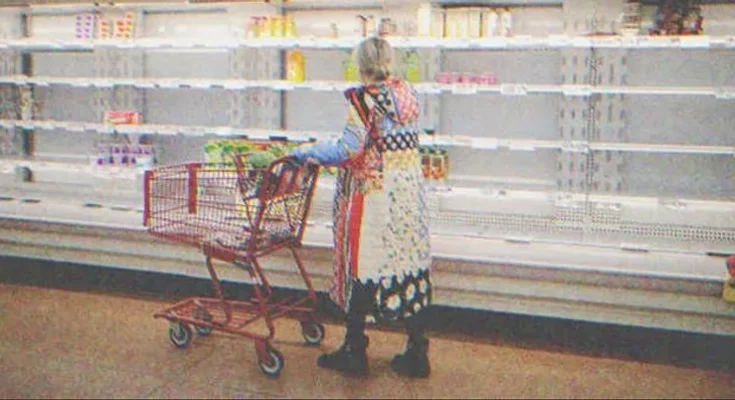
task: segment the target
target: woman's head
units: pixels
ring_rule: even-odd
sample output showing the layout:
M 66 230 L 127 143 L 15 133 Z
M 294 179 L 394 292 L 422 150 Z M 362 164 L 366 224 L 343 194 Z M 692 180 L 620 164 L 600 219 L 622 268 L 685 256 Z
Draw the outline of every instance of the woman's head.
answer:
M 392 76 L 392 71 L 394 55 L 394 51 L 392 47 L 385 39 L 378 37 L 371 37 L 361 42 L 357 47 L 355 51 L 355 56 L 358 67 L 363 83 L 372 83 L 384 81 L 388 79 Z

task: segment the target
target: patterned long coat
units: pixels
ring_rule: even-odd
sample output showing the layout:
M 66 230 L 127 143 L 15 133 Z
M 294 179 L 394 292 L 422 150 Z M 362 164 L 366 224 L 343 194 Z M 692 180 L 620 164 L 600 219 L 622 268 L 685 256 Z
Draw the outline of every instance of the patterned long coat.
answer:
M 393 79 L 385 82 L 349 89 L 345 92 L 348 108 L 348 115 L 343 137 L 335 142 L 321 143 L 311 147 L 297 149 L 293 154 L 300 158 L 312 158 L 324 163 L 345 165 L 339 170 L 333 207 L 334 213 L 333 227 L 335 252 L 333 277 L 330 298 L 345 310 L 349 312 L 353 290 L 358 284 L 371 295 L 372 303 L 367 322 L 378 322 L 404 319 L 420 312 L 430 305 L 432 296 L 430 242 L 425 189 L 418 146 L 419 142 L 417 122 L 420 108 L 415 91 L 402 79 Z

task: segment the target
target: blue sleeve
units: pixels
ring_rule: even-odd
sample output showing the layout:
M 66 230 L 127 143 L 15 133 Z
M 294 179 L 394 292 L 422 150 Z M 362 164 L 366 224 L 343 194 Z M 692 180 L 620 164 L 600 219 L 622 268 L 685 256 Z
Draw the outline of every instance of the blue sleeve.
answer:
M 301 146 L 293 150 L 291 154 L 299 160 L 303 161 L 310 158 L 319 161 L 319 163 L 329 165 L 340 164 L 350 159 L 361 148 L 364 138 L 364 130 L 353 124 L 347 124 L 343 131 L 343 136 L 339 139 L 321 142 L 311 145 Z

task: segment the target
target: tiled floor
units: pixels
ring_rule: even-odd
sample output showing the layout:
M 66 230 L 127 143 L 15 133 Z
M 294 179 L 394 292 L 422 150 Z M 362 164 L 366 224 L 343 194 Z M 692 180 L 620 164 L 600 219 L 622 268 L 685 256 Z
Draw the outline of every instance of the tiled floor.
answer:
M 735 373 L 677 367 L 559 353 L 443 337 L 432 337 L 430 356 L 434 374 L 427 380 L 411 380 L 397 377 L 389 368 L 389 359 L 403 347 L 403 336 L 393 332 L 371 331 L 371 377 L 351 378 L 315 367 L 314 361 L 319 352 L 338 346 L 344 331 L 340 326 L 327 325 L 327 337 L 320 348 L 303 346 L 297 322 L 281 319 L 277 326 L 277 341 L 273 344 L 285 355 L 285 368 L 279 379 L 269 379 L 260 372 L 255 363 L 255 352 L 251 342 L 216 333 L 206 338 L 196 337 L 187 350 L 178 350 L 168 342 L 166 321 L 152 319 L 152 314 L 167 303 L 117 296 L 24 286 L 0 284 L 0 397 L 8 398 L 479 398 L 732 398 L 735 394 Z

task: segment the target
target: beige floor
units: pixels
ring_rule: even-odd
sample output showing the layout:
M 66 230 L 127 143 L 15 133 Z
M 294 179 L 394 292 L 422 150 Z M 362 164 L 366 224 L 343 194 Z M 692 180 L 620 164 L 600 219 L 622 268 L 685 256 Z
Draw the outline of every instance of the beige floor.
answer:
M 285 368 L 279 379 L 268 379 L 256 367 L 252 342 L 216 333 L 206 338 L 196 338 L 187 350 L 176 350 L 167 339 L 167 322 L 152 319 L 151 315 L 167 303 L 108 295 L 21 286 L 0 285 L 0 397 L 7 398 L 490 398 L 729 398 L 735 397 L 735 374 L 565 354 L 447 338 L 432 338 L 431 357 L 434 374 L 427 380 L 410 380 L 398 377 L 390 370 L 389 360 L 403 345 L 403 337 L 396 333 L 371 331 L 371 377 L 351 378 L 315 368 L 314 359 L 323 350 L 303 345 L 296 321 L 279 320 L 275 345 L 285 356 Z M 329 325 L 322 349 L 332 349 L 340 343 L 343 327 Z

